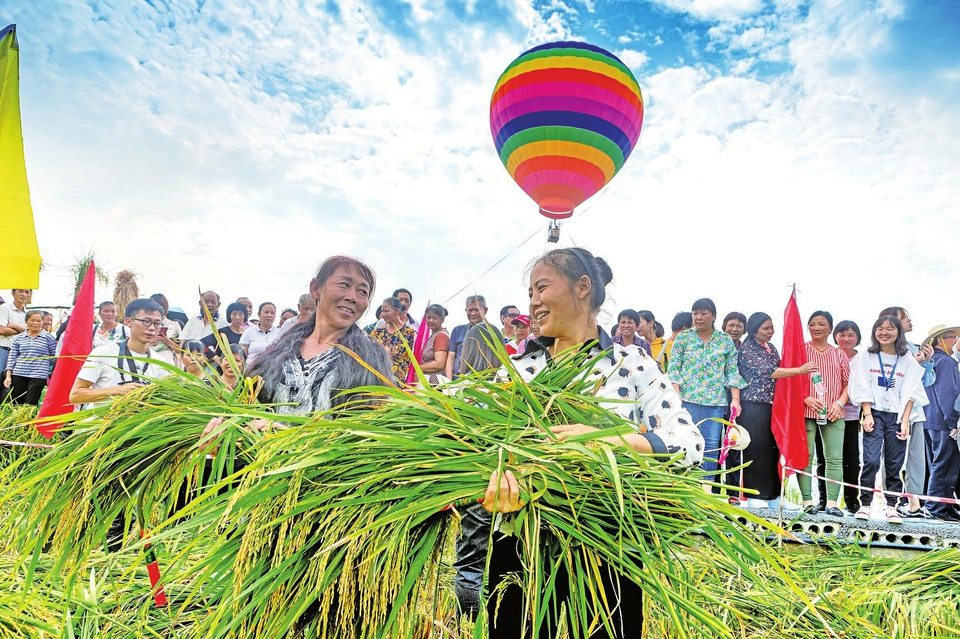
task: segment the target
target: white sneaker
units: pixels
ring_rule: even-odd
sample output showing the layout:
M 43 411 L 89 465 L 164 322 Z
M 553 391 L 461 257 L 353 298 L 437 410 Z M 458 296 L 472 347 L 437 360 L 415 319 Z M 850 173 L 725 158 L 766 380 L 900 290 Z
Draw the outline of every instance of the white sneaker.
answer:
M 858 520 L 866 521 L 870 519 L 871 509 L 869 505 L 864 505 L 855 513 L 854 517 Z
M 747 503 L 747 507 L 755 509 L 765 509 L 771 507 L 768 501 L 760 499 L 752 498 L 748 498 Z
M 897 512 L 897 508 L 894 506 L 888 506 L 886 509 L 886 522 L 893 524 L 902 524 L 903 520 L 899 513 Z
M 772 509 L 778 510 L 782 507 L 783 511 L 797 511 L 801 510 L 801 506 L 793 503 L 788 500 L 778 497 L 768 502 L 768 507 Z

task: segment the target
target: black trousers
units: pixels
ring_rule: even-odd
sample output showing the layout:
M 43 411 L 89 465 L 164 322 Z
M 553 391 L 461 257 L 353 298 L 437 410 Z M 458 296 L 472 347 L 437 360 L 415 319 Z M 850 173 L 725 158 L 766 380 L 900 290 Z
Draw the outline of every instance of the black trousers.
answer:
M 780 452 L 771 429 L 772 404 L 743 400 L 741 404 L 742 408 L 740 423 L 749 433 L 751 441 L 750 445 L 742 451 L 744 462 L 752 462 L 743 471 L 743 484 L 745 488 L 758 490 L 757 499 L 768 501 L 779 497 L 781 492 L 781 481 L 778 467 Z
M 41 395 L 44 388 L 47 382 L 46 378 L 35 378 L 12 375 L 10 380 L 12 381 L 9 393 L 11 402 L 17 404 L 27 404 L 35 406 L 39 406 Z
M 879 471 L 882 458 L 885 471 L 884 490 L 898 493 L 903 491 L 903 484 L 900 472 L 906 456 L 907 441 L 898 439 L 896 435 L 899 429 L 898 414 L 873 410 L 874 427 L 871 432 L 863 431 L 863 463 L 860 482 L 861 489 L 860 494 L 861 505 L 869 506 L 872 502 L 876 475 Z M 885 495 L 887 506 L 896 506 L 900 497 L 894 495 Z
M 960 475 L 960 450 L 956 441 L 949 436 L 949 431 L 925 429 L 924 434 L 926 446 L 926 454 L 929 471 L 929 482 L 927 494 L 937 497 L 954 498 L 955 487 Z M 957 518 L 960 513 L 956 505 L 933 501 L 926 501 L 925 505 L 933 516 Z
M 512 582 L 503 590 L 502 599 L 496 587 L 511 573 L 523 573 L 522 545 L 516 537 L 497 534 L 494 539 L 490 563 L 486 605 L 489 618 L 489 639 L 525 639 L 521 633 L 525 617 L 523 589 L 517 584 Z M 615 630 L 612 635 L 602 626 L 592 635 L 590 639 L 641 637 L 643 624 L 642 593 L 640 586 L 625 578 L 620 578 L 605 566 L 600 566 L 601 584 L 610 606 L 615 608 L 610 622 Z M 566 570 L 561 570 L 556 579 L 555 600 L 551 606 L 551 611 L 559 611 L 561 603 L 569 599 L 569 576 Z M 553 639 L 556 635 L 559 619 L 549 614 L 537 639 Z M 527 619 L 527 628 L 532 627 L 532 620 Z
M 843 476 L 843 482 L 847 484 L 858 485 L 861 471 L 860 454 L 860 425 L 858 420 L 847 420 L 845 424 L 842 458 Z M 856 512 L 860 507 L 860 498 L 859 489 L 847 486 L 843 486 L 844 504 L 849 511 Z
M 826 462 L 821 433 L 820 428 L 817 428 L 815 442 L 817 462 L 816 469 L 817 476 L 822 478 L 826 476 Z M 821 510 L 826 509 L 827 498 L 826 481 L 822 479 L 817 479 L 818 493 L 818 504 Z

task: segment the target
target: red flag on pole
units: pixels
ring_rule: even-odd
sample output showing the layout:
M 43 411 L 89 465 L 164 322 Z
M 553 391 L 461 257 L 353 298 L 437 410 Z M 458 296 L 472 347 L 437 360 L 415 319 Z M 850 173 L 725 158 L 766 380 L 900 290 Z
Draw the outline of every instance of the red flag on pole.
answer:
M 772 412 L 771 429 L 780 451 L 780 468 L 804 469 L 807 465 L 809 456 L 804 415 L 804 402 L 809 384 L 809 375 L 798 375 L 777 379 Z M 795 288 L 784 311 L 783 342 L 781 368 L 794 368 L 802 366 L 807 360 L 801 320 L 796 301 Z M 788 471 L 784 476 L 792 474 Z
M 426 321 L 426 313 L 420 322 L 414 343 L 412 346 L 413 353 L 417 363 L 422 363 L 423 352 L 431 333 Z M 416 380 L 416 371 L 412 364 L 408 370 L 406 381 L 407 385 L 412 385 Z
M 96 269 L 92 259 L 88 267 L 63 337 L 63 344 L 42 405 L 37 417 L 54 417 L 72 412 L 75 406 L 69 402 L 69 395 L 73 385 L 84 363 L 92 348 L 92 340 Z M 38 430 L 48 439 L 52 437 L 60 422 L 53 419 L 37 423 Z

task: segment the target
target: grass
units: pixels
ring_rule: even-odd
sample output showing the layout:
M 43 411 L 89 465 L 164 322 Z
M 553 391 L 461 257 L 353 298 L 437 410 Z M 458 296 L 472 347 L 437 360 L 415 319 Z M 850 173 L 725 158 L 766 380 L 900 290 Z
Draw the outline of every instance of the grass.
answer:
M 530 504 L 510 521 L 528 552 L 528 610 L 537 624 L 549 613 L 554 563 L 563 563 L 574 580 L 568 636 L 585 636 L 609 605 L 590 588 L 591 568 L 601 561 L 644 586 L 648 637 L 944 637 L 960 635 L 957 550 L 931 552 L 908 562 L 871 557 L 858 547 L 837 546 L 824 553 L 786 554 L 740 523 L 743 517 L 773 533 L 772 525 L 703 492 L 702 474 L 583 437 L 557 442 L 547 429 L 552 424 L 578 422 L 606 427 L 605 435 L 630 428 L 591 399 L 579 374 L 589 363 L 581 359 L 551 368 L 532 382 L 475 379 L 443 392 L 428 387 L 416 395 L 386 386 L 367 389 L 377 406 L 353 405 L 327 416 L 285 417 L 288 429 L 259 433 L 244 427 L 250 419 L 272 417 L 268 408 L 255 403 L 256 387 L 250 381 L 234 389 L 200 383 L 179 373 L 126 396 L 109 408 L 72 414 L 54 450 L 14 449 L 0 453 L 0 637 L 343 637 L 483 636 L 485 620 L 458 628 L 453 621 L 451 547 L 457 519 L 443 507 L 481 497 L 491 471 L 509 468 L 519 475 Z M 139 538 L 142 526 L 159 557 L 168 606 L 155 607 L 146 572 L 148 553 Z M 27 414 L 0 407 L 3 439 L 33 438 Z M 226 416 L 215 455 L 208 459 L 196 442 L 212 416 Z M 104 551 L 112 522 L 123 521 L 126 543 L 118 554 Z

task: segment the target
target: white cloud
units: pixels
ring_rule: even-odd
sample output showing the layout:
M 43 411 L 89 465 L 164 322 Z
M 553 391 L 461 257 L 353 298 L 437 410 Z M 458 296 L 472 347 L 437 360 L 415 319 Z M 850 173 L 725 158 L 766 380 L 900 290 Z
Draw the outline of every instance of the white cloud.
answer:
M 542 224 L 534 205 L 507 176 L 492 148 L 487 117 L 490 92 L 502 69 L 525 48 L 551 40 L 582 37 L 559 7 L 540 13 L 526 0 L 511 4 L 508 27 L 454 22 L 439 3 L 412 2 L 413 23 L 392 33 L 367 3 L 350 0 L 335 17 L 312 5 L 297 10 L 279 0 L 254 4 L 205 5 L 203 11 L 113 8 L 102 22 L 84 5 L 59 6 L 55 20 L 34 4 L 14 11 L 21 28 L 21 83 L 28 168 L 43 254 L 52 266 L 68 262 L 84 247 L 96 249 L 107 266 L 141 272 L 143 292 L 163 291 L 188 310 L 198 287 L 291 305 L 322 258 L 337 252 L 358 254 L 378 269 L 382 291 L 405 285 L 415 293 L 415 310 L 429 299 L 439 302 L 479 275 Z M 707 63 L 677 64 L 628 49 L 617 53 L 633 69 L 655 67 L 642 81 L 647 110 L 639 145 L 620 175 L 562 228 L 563 244 L 575 240 L 611 260 L 617 278 L 610 294 L 618 305 L 653 308 L 663 321 L 701 295 L 714 295 L 722 310 L 779 312 L 794 280 L 801 284 L 803 311 L 811 304 L 862 319 L 878 304 L 905 302 L 920 326 L 945 321 L 954 310 L 935 282 L 960 267 L 949 234 L 959 197 L 957 107 L 934 94 L 906 95 L 871 60 L 889 44 L 889 27 L 904 11 L 900 3 L 814 1 L 802 16 L 791 0 L 776 0 L 782 17 L 756 16 L 760 3 L 668 0 L 670 6 L 718 23 L 706 39 L 731 59 L 729 75 Z M 546 246 L 541 234 L 468 289 L 487 294 L 491 307 L 523 302 L 522 267 Z M 68 293 L 63 276 L 45 272 L 37 300 L 61 302 Z M 871 258 L 874 245 L 903 256 L 881 274 Z M 759 75 L 759 63 L 779 56 L 789 70 L 776 78 Z M 451 324 L 460 321 L 463 293 L 451 302 Z M 695 53 L 705 45 L 689 39 Z
M 763 0 L 652 0 L 656 3 L 675 11 L 689 14 L 698 18 L 708 20 L 735 20 L 759 12 L 763 7 Z
M 629 68 L 635 72 L 637 72 L 647 64 L 649 60 L 649 56 L 644 52 L 628 49 L 622 49 L 615 52 L 615 55 Z

